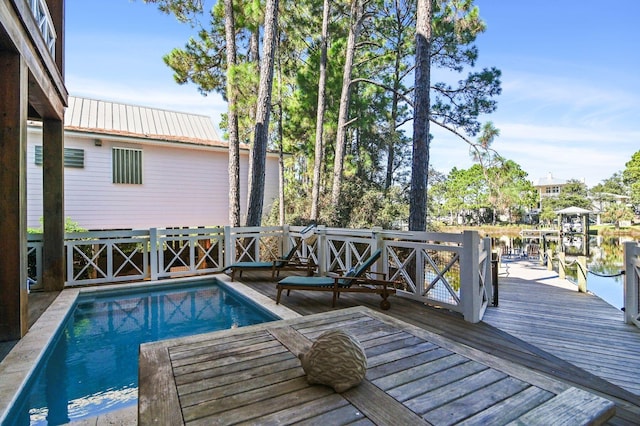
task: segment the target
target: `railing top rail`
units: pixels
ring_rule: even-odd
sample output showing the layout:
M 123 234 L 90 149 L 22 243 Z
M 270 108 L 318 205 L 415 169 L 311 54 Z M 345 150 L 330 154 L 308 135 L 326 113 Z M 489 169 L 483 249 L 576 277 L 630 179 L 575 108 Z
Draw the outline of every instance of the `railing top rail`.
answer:
M 272 226 L 270 227 L 231 227 L 230 229 L 232 234 L 241 234 L 256 233 L 260 233 L 271 232 L 269 233 L 278 232 L 282 232 L 283 228 L 279 226 Z
M 390 237 L 388 238 L 400 239 L 413 242 L 436 243 L 448 243 L 463 244 L 463 234 L 461 233 L 456 234 L 452 233 L 426 232 L 420 232 L 406 231 L 406 233 L 390 233 L 384 230 L 381 235 L 385 238 Z
M 127 237 L 149 237 L 149 230 L 105 230 L 103 231 L 93 231 L 79 232 L 65 233 L 65 240 L 90 239 L 88 238 L 101 239 L 109 239 Z
M 199 235 L 222 234 L 224 233 L 224 227 L 191 227 L 189 228 L 157 228 L 156 231 L 159 236 L 182 236 Z
M 434 232 L 402 231 L 387 230 L 372 228 L 374 229 L 355 229 L 333 228 L 324 228 L 323 232 L 332 236 L 359 237 L 364 237 L 369 238 L 374 235 L 378 235 L 385 239 L 393 239 L 410 241 L 415 242 L 438 243 L 448 243 L 463 244 L 463 234 L 444 233 Z
M 457 253 L 462 252 L 463 248 L 461 245 L 455 244 L 444 244 L 440 242 L 435 243 L 427 242 L 404 240 L 400 240 L 396 239 L 392 240 L 388 239 L 389 240 L 383 240 L 382 244 L 389 247 L 419 248 L 425 250 L 437 250 L 445 252 L 455 252 Z

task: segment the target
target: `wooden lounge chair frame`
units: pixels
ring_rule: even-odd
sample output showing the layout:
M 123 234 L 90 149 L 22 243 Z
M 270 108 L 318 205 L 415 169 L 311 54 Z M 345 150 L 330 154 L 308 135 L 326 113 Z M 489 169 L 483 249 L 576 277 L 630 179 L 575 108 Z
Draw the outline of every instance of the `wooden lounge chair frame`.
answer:
M 276 304 L 280 304 L 281 294 L 283 290 L 287 290 L 287 297 L 291 290 L 300 290 L 332 292 L 332 307 L 334 307 L 341 292 L 366 293 L 370 293 L 379 294 L 382 298 L 380 305 L 381 309 L 386 310 L 390 308 L 389 296 L 395 294 L 397 282 L 384 279 L 380 279 L 372 278 L 372 275 L 381 275 L 384 277 L 385 274 L 368 271 L 369 268 L 377 261 L 381 254 L 381 250 L 377 250 L 358 267 L 344 275 L 332 273 L 325 277 L 310 277 L 290 276 L 278 282 L 277 289 Z

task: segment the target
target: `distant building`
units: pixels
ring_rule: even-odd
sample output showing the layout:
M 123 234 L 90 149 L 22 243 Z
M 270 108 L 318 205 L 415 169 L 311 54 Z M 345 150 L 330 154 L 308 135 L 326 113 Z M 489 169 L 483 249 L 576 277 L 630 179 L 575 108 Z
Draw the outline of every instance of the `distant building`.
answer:
M 562 187 L 569 183 L 565 180 L 559 179 L 553 177 L 552 173 L 549 172 L 547 176 L 543 178 L 538 179 L 538 181 L 533 185 L 538 192 L 538 208 L 541 208 L 543 200 L 548 197 L 556 197 L 560 194 Z
M 64 215 L 87 229 L 142 229 L 156 227 L 228 225 L 229 208 L 228 145 L 218 137 L 210 118 L 206 116 L 83 98 L 70 97 L 64 123 Z M 42 189 L 43 185 L 42 124 L 30 121 L 28 128 L 27 175 L 27 223 L 29 227 L 41 227 L 40 219 L 43 215 Z M 278 155 L 269 152 L 266 164 L 264 211 L 268 212 L 278 193 Z M 249 150 L 245 145 L 241 150 L 240 196 L 242 217 L 246 213 Z

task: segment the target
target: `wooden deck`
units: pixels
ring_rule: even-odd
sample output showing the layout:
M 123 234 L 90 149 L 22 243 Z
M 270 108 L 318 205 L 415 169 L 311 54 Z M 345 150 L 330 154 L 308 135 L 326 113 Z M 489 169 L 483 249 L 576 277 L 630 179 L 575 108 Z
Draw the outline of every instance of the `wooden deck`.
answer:
M 457 343 L 473 348 L 494 357 L 554 378 L 568 386 L 586 390 L 613 401 L 616 405 L 616 416 L 607 423 L 614 425 L 640 425 L 640 332 L 636 327 L 623 324 L 623 313 L 596 297 L 554 286 L 557 275 L 531 264 L 519 269 L 525 262 L 515 262 L 510 265 L 508 277 L 503 269 L 500 278 L 500 298 L 498 307 L 489 307 L 482 323 L 470 325 L 458 315 L 445 310 L 428 307 L 414 301 L 391 296 L 391 309 L 386 314 Z M 364 306 L 378 311 L 380 298 L 374 295 L 360 294 L 342 294 L 335 309 L 331 308 L 331 293 L 293 291 L 290 296 L 283 295 L 282 304 L 304 315 L 336 311 L 347 307 Z M 275 300 L 276 288 L 268 273 L 246 272 L 241 280 L 251 288 Z M 36 296 L 30 299 L 31 320 L 37 318 L 38 312 L 49 300 L 41 300 Z
M 214 424 L 365 424 L 497 425 L 514 424 L 542 425 L 557 424 L 601 424 L 611 417 L 615 409 L 611 401 L 495 357 L 488 355 L 425 330 L 362 307 L 358 307 L 255 326 L 141 345 L 140 353 L 139 420 L 140 425 L 161 424 L 209 425 Z M 325 386 L 309 385 L 297 356 L 312 344 L 313 340 L 329 329 L 341 329 L 354 335 L 365 348 L 368 361 L 367 377 L 360 385 L 340 394 Z
M 482 322 L 477 324 L 466 323 L 459 315 L 446 310 L 429 307 L 414 301 L 391 296 L 391 309 L 383 313 L 488 354 L 558 379 L 568 385 L 593 392 L 616 403 L 616 416 L 607 424 L 620 425 L 640 425 L 640 366 L 640 331 L 636 327 L 624 324 L 622 312 L 596 297 L 553 285 L 558 275 L 530 264 L 524 270 L 517 270 L 518 265 L 512 263 L 509 276 L 500 275 L 499 307 L 489 307 Z M 358 306 L 379 310 L 379 296 L 364 294 L 342 294 L 335 308 L 331 308 L 331 294 L 323 292 L 295 291 L 289 296 L 283 295 L 282 304 L 303 315 L 307 315 Z M 276 293 L 275 283 L 267 275 L 247 273 L 241 280 L 247 285 L 274 300 Z

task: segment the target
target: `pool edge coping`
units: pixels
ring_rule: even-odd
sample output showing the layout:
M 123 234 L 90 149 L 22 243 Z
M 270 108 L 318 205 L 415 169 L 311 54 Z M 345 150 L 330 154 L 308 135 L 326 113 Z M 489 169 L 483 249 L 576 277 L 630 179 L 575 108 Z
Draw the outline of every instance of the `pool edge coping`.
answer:
M 9 412 L 39 362 L 44 355 L 45 351 L 64 323 L 80 292 L 78 288 L 72 288 L 61 291 L 51 304 L 32 326 L 22 339 L 20 339 L 8 354 L 0 363 L 0 376 L 4 379 L 0 385 L 0 423 L 6 421 Z

